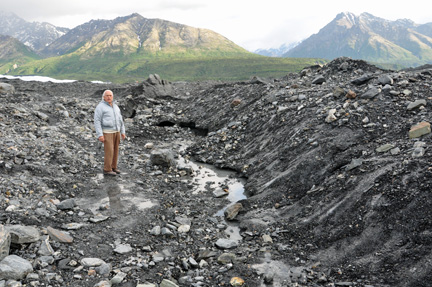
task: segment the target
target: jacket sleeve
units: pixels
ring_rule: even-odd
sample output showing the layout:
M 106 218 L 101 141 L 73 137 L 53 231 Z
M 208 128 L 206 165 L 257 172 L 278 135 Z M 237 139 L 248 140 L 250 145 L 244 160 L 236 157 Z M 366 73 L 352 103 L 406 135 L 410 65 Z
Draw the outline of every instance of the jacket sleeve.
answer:
M 123 117 L 121 114 L 120 108 L 119 111 L 121 122 L 120 132 L 121 134 L 125 134 L 125 127 Z
M 103 136 L 102 123 L 102 108 L 98 105 L 95 110 L 94 115 L 94 125 L 97 137 L 98 138 L 101 136 Z

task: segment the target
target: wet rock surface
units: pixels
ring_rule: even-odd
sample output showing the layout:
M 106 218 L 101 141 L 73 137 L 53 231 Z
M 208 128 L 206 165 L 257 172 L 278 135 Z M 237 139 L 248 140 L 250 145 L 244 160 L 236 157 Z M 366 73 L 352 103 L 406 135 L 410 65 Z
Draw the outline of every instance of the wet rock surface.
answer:
M 429 286 L 431 281 L 432 169 L 430 165 L 430 108 L 432 73 L 430 69 L 403 71 L 383 71 L 362 61 L 339 58 L 322 67 L 314 66 L 280 79 L 265 80 L 255 78 L 249 82 L 223 83 L 219 82 L 169 83 L 154 75 L 140 84 L 114 85 L 79 82 L 63 84 L 1 80 L 6 88 L 0 92 L 0 215 L 1 233 L 2 253 L 0 285 L 24 284 L 28 286 L 416 286 Z M 123 171 L 119 176 L 103 177 L 103 152 L 95 137 L 92 120 L 94 109 L 106 88 L 110 88 L 124 113 L 128 138 L 121 144 L 119 168 Z M 231 178 L 242 177 L 248 197 L 232 202 L 228 199 L 230 191 L 228 180 L 216 183 L 202 166 L 208 163 L 231 171 Z M 24 262 L 21 269 L 14 268 L 16 262 Z

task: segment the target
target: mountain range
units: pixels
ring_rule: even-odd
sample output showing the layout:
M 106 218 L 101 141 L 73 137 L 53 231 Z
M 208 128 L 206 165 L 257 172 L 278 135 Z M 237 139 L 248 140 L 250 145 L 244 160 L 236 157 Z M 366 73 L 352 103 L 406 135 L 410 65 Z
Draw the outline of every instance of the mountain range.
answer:
M 394 21 L 389 21 L 372 15 L 368 13 L 363 13 L 357 17 L 354 13 L 345 12 L 337 15 L 335 19 L 321 29 L 318 33 L 311 36 L 284 54 L 283 57 L 313 57 L 329 59 L 330 60 L 342 56 L 349 57 L 355 59 L 362 59 L 371 62 L 381 64 L 392 64 L 401 67 L 419 66 L 419 65 L 432 63 L 432 23 L 419 25 L 408 19 L 402 19 Z
M 157 73 L 168 80 L 187 80 L 214 79 L 235 80 L 249 78 L 253 76 L 282 76 L 290 72 L 298 71 L 306 65 L 317 64 L 317 59 L 272 59 L 249 52 L 223 36 L 207 29 L 196 28 L 160 19 L 147 19 L 136 13 L 111 20 L 93 20 L 71 29 L 58 28 L 46 23 L 29 23 L 11 13 L 2 13 L 0 33 L 13 37 L 31 49 L 23 50 L 23 46 L 7 37 L 8 42 L 0 45 L 8 45 L 11 52 L 4 56 L 0 55 L 0 74 L 10 73 L 16 75 L 36 74 L 49 76 L 66 77 L 85 80 L 93 77 L 122 82 L 141 79 L 152 73 Z
M 0 63 L 0 74 L 28 75 L 35 74 L 87 80 L 91 77 L 123 82 L 141 79 L 151 73 L 158 73 L 163 77 L 170 80 L 242 80 L 253 76 L 268 77 L 279 77 L 299 70 L 306 66 L 325 62 L 341 56 L 365 60 L 383 66 L 396 69 L 423 65 L 432 63 L 432 23 L 419 25 L 408 19 L 389 21 L 364 12 L 358 16 L 349 12 L 341 13 L 332 21 L 315 34 L 300 43 L 287 44 L 275 49 L 261 49 L 251 53 L 223 36 L 210 30 L 197 28 L 159 19 L 147 19 L 136 13 L 111 20 L 93 20 L 71 29 L 54 26 L 48 23 L 28 22 L 11 13 L 0 12 Z

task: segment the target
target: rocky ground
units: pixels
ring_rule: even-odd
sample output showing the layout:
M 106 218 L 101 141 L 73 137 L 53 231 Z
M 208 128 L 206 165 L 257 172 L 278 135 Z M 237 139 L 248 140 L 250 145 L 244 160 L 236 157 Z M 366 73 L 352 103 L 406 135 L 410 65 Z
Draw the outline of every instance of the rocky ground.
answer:
M 362 61 L 340 58 L 324 66 L 313 66 L 280 79 L 253 79 L 247 82 L 169 83 L 152 74 L 144 83 L 120 85 L 77 82 L 60 84 L 0 79 L 0 255 L 0 286 L 350 286 L 431 286 L 431 258 L 431 195 L 432 173 L 430 146 L 430 109 L 432 70 L 428 67 L 403 71 L 384 71 Z M 121 144 L 120 177 L 104 177 L 101 172 L 103 153 L 96 140 L 93 127 L 93 111 L 106 88 L 112 89 L 125 117 L 128 138 Z M 229 197 L 235 186 L 244 181 L 246 198 Z M 225 170 L 225 178 L 212 178 L 206 163 Z

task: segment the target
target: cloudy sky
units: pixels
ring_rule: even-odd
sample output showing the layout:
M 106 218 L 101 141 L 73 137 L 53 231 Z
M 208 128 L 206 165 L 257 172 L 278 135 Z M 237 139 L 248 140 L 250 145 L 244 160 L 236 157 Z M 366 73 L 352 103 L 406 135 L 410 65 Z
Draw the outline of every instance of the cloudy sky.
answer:
M 408 1 L 392 0 L 366 0 L 360 1 L 338 0 L 263 0 L 259 1 L 249 0 L 106 0 L 72 0 L 68 1 L 52 0 L 0 0 L 0 10 L 9 11 L 28 21 L 48 22 L 57 26 L 72 28 L 94 19 L 113 19 L 119 16 L 124 16 L 134 13 L 138 13 L 146 18 L 158 18 L 199 28 L 207 28 L 219 33 L 243 47 L 251 51 L 261 48 L 278 47 L 283 44 L 300 41 L 314 34 L 331 21 L 341 12 L 351 12 L 357 15 L 367 12 L 375 16 L 389 20 L 395 20 L 405 18 L 410 19 L 419 24 L 432 22 L 432 14 L 427 0 L 412 0 Z

